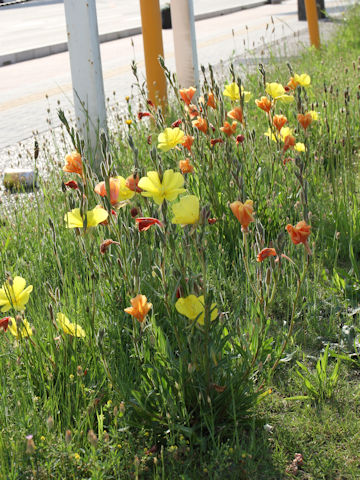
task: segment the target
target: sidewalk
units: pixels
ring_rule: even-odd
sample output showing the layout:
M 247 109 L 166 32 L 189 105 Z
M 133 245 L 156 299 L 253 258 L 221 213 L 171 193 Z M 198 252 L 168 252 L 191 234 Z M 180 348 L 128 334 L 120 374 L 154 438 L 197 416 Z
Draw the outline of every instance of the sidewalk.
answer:
M 243 75 L 246 63 L 255 61 L 265 63 L 270 56 L 276 55 L 287 59 L 292 55 L 297 55 L 310 43 L 306 22 L 299 22 L 297 14 L 297 0 L 284 0 L 281 4 L 273 5 L 266 4 L 258 7 L 196 22 L 196 31 L 199 65 L 221 65 L 232 59 L 239 74 Z M 33 131 L 46 132 L 59 124 L 56 112 L 60 105 L 71 118 L 73 114 L 73 96 L 68 51 L 58 54 L 1 67 L 0 112 L 0 169 L 1 173 L 1 151 L 6 147 L 10 147 L 23 140 L 31 137 Z M 101 53 L 105 92 L 110 110 L 113 103 L 124 105 L 124 97 L 131 94 L 134 81 L 131 69 L 131 61 L 135 61 L 138 67 L 140 82 L 145 81 L 145 69 L 141 34 L 130 38 L 124 38 L 101 44 Z M 175 60 L 172 30 L 163 30 L 164 51 L 166 64 L 171 71 L 175 72 Z M 345 2 L 340 0 L 327 0 L 326 8 L 331 16 L 345 8 Z M 326 43 L 325 30 L 337 23 L 321 21 L 320 26 L 321 41 Z M 257 49 L 256 60 L 253 53 L 248 53 L 254 49 Z M 347 0 L 347 6 L 355 0 Z M 273 47 L 275 41 L 279 47 Z M 106 3 L 111 0 L 101 0 Z
M 0 15 L 2 27 L 0 31 L 0 66 L 43 57 L 49 55 L 63 52 L 67 50 L 67 36 L 63 0 L 38 0 L 22 4 L 0 8 Z M 141 26 L 139 0 L 96 0 L 100 41 L 105 42 L 140 34 Z M 265 4 L 268 0 L 215 0 L 194 0 L 195 20 L 202 20 L 236 12 L 248 8 Z M 159 4 L 164 5 L 167 0 L 161 0 Z

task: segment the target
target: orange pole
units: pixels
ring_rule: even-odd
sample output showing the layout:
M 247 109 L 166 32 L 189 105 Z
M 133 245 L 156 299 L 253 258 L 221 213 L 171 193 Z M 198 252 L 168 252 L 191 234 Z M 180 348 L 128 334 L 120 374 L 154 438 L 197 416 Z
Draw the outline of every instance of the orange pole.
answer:
M 309 33 L 310 39 L 310 44 L 318 49 L 320 46 L 320 40 L 319 31 L 318 16 L 317 11 L 316 0 L 305 0 L 305 7 Z
M 158 58 L 160 56 L 164 57 L 162 37 L 162 26 L 159 0 L 140 0 L 140 4 L 142 27 L 143 42 L 148 92 L 149 97 L 156 105 L 160 105 L 163 109 L 165 107 L 167 98 L 166 83 L 166 78 L 163 70 L 159 63 Z

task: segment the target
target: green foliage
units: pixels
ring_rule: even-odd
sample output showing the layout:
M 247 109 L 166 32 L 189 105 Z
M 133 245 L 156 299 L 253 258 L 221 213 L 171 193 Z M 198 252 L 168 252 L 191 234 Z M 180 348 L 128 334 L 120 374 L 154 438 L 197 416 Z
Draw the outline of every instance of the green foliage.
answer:
M 297 375 L 301 378 L 304 387 L 307 391 L 310 398 L 317 403 L 321 403 L 332 398 L 335 389 L 339 379 L 339 374 L 340 360 L 339 358 L 330 376 L 328 370 L 329 345 L 328 343 L 323 353 L 319 358 L 316 364 L 316 371 L 313 375 L 308 367 L 300 362 L 296 362 L 301 370 L 296 370 Z M 302 397 L 291 397 L 294 399 L 305 399 L 308 397 L 304 396 Z
M 36 156 L 47 158 L 50 170 L 38 193 L 26 198 L 22 193 L 3 203 L 0 237 L 2 279 L 21 275 L 34 288 L 24 312 L 9 311 L 19 326 L 26 317 L 34 330 L 32 337 L 16 339 L 0 328 L 0 478 L 184 478 L 263 478 L 267 480 L 283 478 L 297 451 L 304 455 L 303 478 L 356 478 L 358 444 L 359 419 L 355 416 L 358 393 L 353 377 L 358 366 L 358 301 L 360 238 L 358 193 L 359 127 L 358 60 L 357 55 L 359 12 L 354 10 L 336 40 L 320 51 L 310 50 L 288 67 L 274 63 L 245 78 L 234 61 L 227 81 L 254 93 L 249 104 L 242 98 L 235 104 L 223 96 L 224 82 L 217 79 L 213 68 L 204 69 L 201 91 L 206 104 L 210 91 L 216 96 L 216 110 L 194 100 L 210 127 L 206 134 L 196 130 L 180 97 L 172 72 L 165 72 L 173 92 L 166 118 L 147 102 L 146 93 L 138 78 L 140 110 L 150 112 L 154 118 L 138 120 L 136 103 L 129 99 L 124 119 L 115 112 L 114 129 L 109 138 L 102 135 L 102 168 L 96 175 L 91 168 L 92 157 L 62 111 L 63 135 L 54 152 L 39 138 Z M 151 199 L 137 194 L 112 206 L 110 178 L 157 171 L 162 176 L 167 169 L 175 170 L 187 155 L 195 171 L 184 176 L 186 191 L 200 199 L 200 216 L 198 224 L 183 226 L 172 224 L 172 200 L 159 206 Z M 268 116 L 253 103 L 263 95 L 267 80 L 287 84 L 290 74 L 307 72 L 312 78 L 310 88 L 297 87 L 294 104 L 276 104 L 276 113 L 286 115 L 297 142 L 305 143 L 306 152 L 284 151 L 283 141 L 272 141 L 263 134 L 272 126 Z M 182 147 L 160 153 L 156 141 L 159 133 L 179 118 L 185 134 L 195 136 L 191 154 Z M 108 224 L 90 228 L 76 229 L 65 229 L 64 214 L 78 207 L 84 215 L 98 204 L 109 212 Z M 244 124 L 235 128 L 244 138 L 236 144 L 236 135 L 228 137 L 220 130 L 228 112 L 237 104 L 243 107 Z M 229 207 L 230 202 L 252 200 L 256 214 L 246 233 Z M 75 148 L 83 153 L 84 176 L 64 174 L 59 168 L 65 155 Z M 189 318 L 178 311 L 176 302 L 189 296 L 203 297 L 203 323 L 198 314 Z M 312 226 L 308 243 L 293 245 L 285 228 L 304 219 Z M 140 320 L 123 311 L 138 294 L 145 295 L 153 307 Z M 56 315 L 61 312 L 87 332 L 85 338 L 72 337 L 61 328 Z M 297 122 L 297 114 L 310 110 L 320 111 L 320 118 L 304 131 Z M 318 356 L 322 344 L 327 345 L 313 370 L 299 362 L 293 367 L 294 354 Z M 162 224 L 140 232 L 132 216 L 157 218 Z M 288 402 L 300 385 L 312 402 Z M 257 256 L 264 247 L 274 247 L 277 255 L 257 262 Z M 330 354 L 345 359 L 339 377 L 339 360 L 332 371 L 328 364 Z M 98 182 L 105 181 L 106 197 L 100 197 L 93 189 Z M 64 186 L 69 179 L 78 180 L 78 191 Z M 352 326 L 345 332 L 350 314 Z M 210 139 L 223 140 L 211 146 Z

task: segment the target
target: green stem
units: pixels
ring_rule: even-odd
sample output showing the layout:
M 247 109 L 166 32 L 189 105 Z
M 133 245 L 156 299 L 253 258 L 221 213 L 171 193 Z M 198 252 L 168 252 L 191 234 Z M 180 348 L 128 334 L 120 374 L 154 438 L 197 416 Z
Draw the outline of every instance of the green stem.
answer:
M 258 293 L 256 288 L 253 283 L 251 279 L 249 267 L 247 257 L 247 252 L 248 248 L 247 243 L 247 236 L 246 238 L 247 232 L 243 230 L 243 242 L 244 246 L 243 251 L 243 257 L 244 265 L 247 277 L 250 285 L 256 297 L 256 298 L 261 305 L 262 301 L 262 300 Z

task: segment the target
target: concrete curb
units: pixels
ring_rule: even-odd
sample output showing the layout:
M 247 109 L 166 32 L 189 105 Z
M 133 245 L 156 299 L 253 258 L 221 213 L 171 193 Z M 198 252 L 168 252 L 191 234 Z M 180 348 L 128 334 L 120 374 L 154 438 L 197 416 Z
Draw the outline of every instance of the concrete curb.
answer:
M 41 46 L 21 51 L 0 55 L 0 67 L 29 60 L 40 58 L 47 56 L 64 52 L 68 50 L 67 42 L 62 42 L 56 44 Z M 256 0 L 248 4 L 235 7 L 231 7 L 203 13 L 195 16 L 195 21 L 199 21 L 220 16 L 227 15 L 243 10 L 258 7 L 270 2 L 267 0 Z M 133 36 L 141 34 L 141 27 L 140 26 L 122 30 L 109 32 L 101 34 L 99 36 L 100 43 L 110 42 L 119 39 Z

